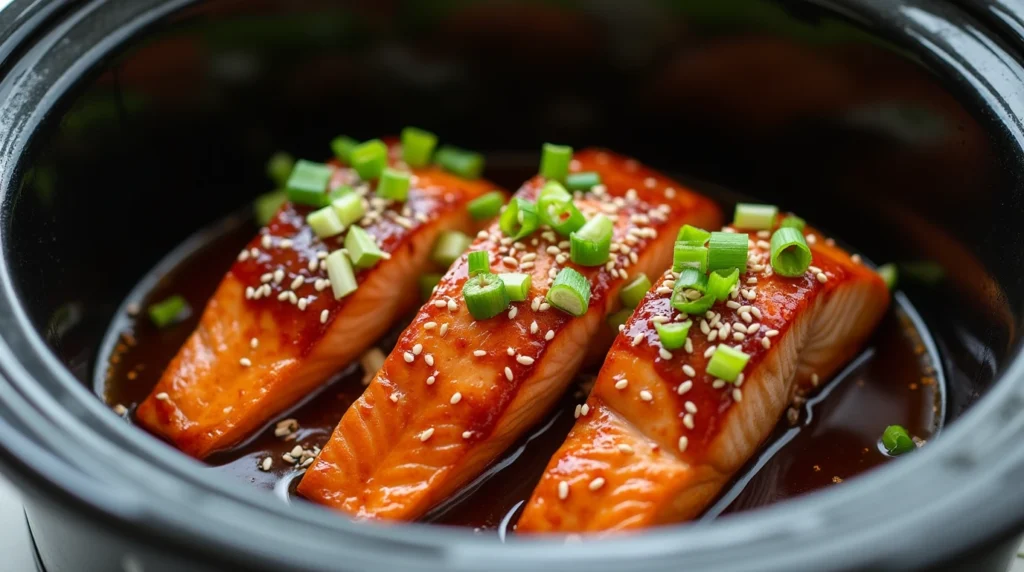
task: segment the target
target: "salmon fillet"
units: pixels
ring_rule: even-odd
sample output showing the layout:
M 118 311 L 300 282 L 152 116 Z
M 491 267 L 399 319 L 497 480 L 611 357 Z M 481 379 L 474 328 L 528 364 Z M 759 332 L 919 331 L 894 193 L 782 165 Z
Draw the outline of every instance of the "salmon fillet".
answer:
M 810 270 L 791 279 L 771 273 L 767 237 L 750 234 L 748 268 L 731 300 L 716 303 L 704 316 L 693 316 L 687 346 L 669 353 L 661 347 L 653 320 L 686 320 L 669 302 L 675 274 L 669 271 L 656 282 L 615 341 L 585 404 L 577 410 L 577 421 L 561 447 L 552 458 L 517 524 L 519 532 L 587 532 L 628 530 L 687 520 L 698 516 L 771 433 L 797 391 L 810 391 L 854 356 L 884 314 L 890 296 L 880 276 L 813 231 L 806 230 L 813 257 Z M 724 340 L 751 356 L 736 384 L 719 380 L 705 371 L 712 349 Z
M 517 438 L 540 419 L 560 397 L 587 354 L 601 355 L 613 337 L 602 343 L 599 332 L 607 330 L 604 318 L 620 306 L 618 291 L 632 274 L 658 272 L 669 262 L 677 229 L 684 223 L 715 225 L 721 221 L 717 205 L 630 159 L 599 150 L 577 152 L 571 167 L 574 171 L 598 171 L 604 184 L 587 193 L 580 193 L 575 202 L 588 218 L 600 211 L 615 217 L 612 253 L 606 266 L 582 267 L 569 262 L 568 241 L 544 227 L 518 244 L 503 236 L 497 224 L 479 234 L 471 250 L 489 250 L 494 272 L 519 271 L 533 275 L 527 300 L 513 303 L 507 314 L 477 322 L 467 310 L 461 292 L 468 275 L 465 255 L 447 273 L 430 301 L 423 306 L 362 396 L 350 407 L 297 489 L 307 498 L 359 517 L 395 520 L 415 520 L 478 474 Z M 592 293 L 588 311 L 577 318 L 549 306 L 543 299 L 555 275 L 565 267 L 577 268 L 590 282 Z M 536 176 L 516 193 L 532 201 L 546 181 Z
M 360 185 L 354 170 L 335 164 L 336 170 L 329 185 L 332 190 L 349 183 L 367 198 L 365 217 L 360 223 L 390 257 L 356 274 L 359 289 L 338 301 L 334 298 L 322 258 L 340 246 L 340 238 L 318 239 L 304 219 L 312 208 L 286 203 L 240 254 L 204 310 L 199 324 L 135 414 L 139 422 L 189 455 L 201 459 L 218 450 L 237 444 L 353 361 L 392 325 L 395 318 L 415 308 L 419 296 L 403 294 L 416 291 L 417 277 L 428 269 L 431 248 L 442 229 L 457 229 L 472 233 L 473 224 L 466 207 L 469 201 L 496 187 L 485 180 L 465 180 L 432 167 L 415 170 L 406 203 L 394 203 L 375 197 L 369 185 Z M 389 145 L 390 163 L 400 161 L 400 145 Z

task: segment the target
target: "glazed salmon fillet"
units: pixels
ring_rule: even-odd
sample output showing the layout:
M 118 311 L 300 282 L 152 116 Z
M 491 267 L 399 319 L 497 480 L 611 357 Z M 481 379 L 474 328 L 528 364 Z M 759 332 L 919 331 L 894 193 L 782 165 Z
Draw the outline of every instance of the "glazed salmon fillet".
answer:
M 797 391 L 809 392 L 855 356 L 886 310 L 890 297 L 883 279 L 857 259 L 809 229 L 805 231 L 812 254 L 811 267 L 802 275 L 790 278 L 771 273 L 766 233 L 750 235 L 747 271 L 728 301 L 718 302 L 704 315 L 685 317 L 669 303 L 676 274 L 669 271 L 656 282 L 617 337 L 585 404 L 577 407 L 575 426 L 552 458 L 517 524 L 519 533 L 620 531 L 688 520 L 699 515 L 772 432 Z M 716 344 L 726 343 L 751 356 L 742 373 L 731 384 L 705 372 Z M 662 347 L 653 323 L 692 320 L 686 345 L 670 353 Z
M 329 190 L 348 184 L 365 197 L 366 214 L 359 223 L 389 256 L 371 268 L 356 272 L 358 290 L 343 298 L 336 300 L 322 259 L 340 246 L 338 238 L 318 239 L 304 218 L 313 208 L 286 203 L 239 256 L 207 304 L 197 328 L 170 363 L 162 377 L 136 413 L 139 422 L 186 453 L 200 459 L 243 440 L 355 360 L 389 328 L 397 317 L 414 309 L 419 297 L 403 293 L 416 292 L 418 276 L 427 270 L 435 240 L 443 229 L 457 229 L 473 233 L 473 222 L 467 211 L 467 202 L 496 188 L 485 180 L 466 180 L 432 167 L 414 170 L 406 203 L 393 203 L 375 196 L 371 185 L 360 184 L 354 170 L 335 164 Z M 389 145 L 389 160 L 393 164 L 400 160 L 400 145 Z
M 525 301 L 512 303 L 508 311 L 488 320 L 474 320 L 460 294 L 467 279 L 467 256 L 456 262 L 408 328 L 362 396 L 350 407 L 297 488 L 304 497 L 364 519 L 411 520 L 419 517 L 478 474 L 524 432 L 541 419 L 563 393 L 587 354 L 602 356 L 613 335 L 602 341 L 606 315 L 618 308 L 620 288 L 637 272 L 659 272 L 671 259 L 676 230 L 684 223 L 711 225 L 721 224 L 717 205 L 634 161 L 599 149 L 576 153 L 571 170 L 599 172 L 603 184 L 577 196 L 575 204 L 589 218 L 600 211 L 614 218 L 612 252 L 606 265 L 585 268 L 569 261 L 569 241 L 545 227 L 518 243 L 502 236 L 498 224 L 480 233 L 470 250 L 489 251 L 492 272 L 530 272 L 533 281 Z M 589 280 L 592 293 L 588 310 L 577 318 L 550 306 L 544 296 L 559 270 L 572 267 Z M 546 182 L 539 176 L 525 183 L 516 196 L 533 200 Z

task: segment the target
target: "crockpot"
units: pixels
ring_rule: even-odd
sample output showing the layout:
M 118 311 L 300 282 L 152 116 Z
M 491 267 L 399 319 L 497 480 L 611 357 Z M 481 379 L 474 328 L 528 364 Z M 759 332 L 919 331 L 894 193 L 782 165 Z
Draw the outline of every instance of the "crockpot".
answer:
M 1024 296 L 1024 70 L 1011 2 L 852 0 L 688 0 L 360 1 L 14 0 L 0 12 L 0 457 L 4 474 L 22 490 L 41 568 L 49 571 L 364 570 L 808 570 L 1005 569 L 1024 528 L 1024 371 L 1019 334 Z M 355 522 L 306 503 L 289 504 L 218 476 L 115 416 L 98 398 L 91 380 L 103 334 L 133 284 L 187 236 L 230 213 L 265 188 L 262 163 L 278 147 L 315 159 L 327 153 L 322 143 L 343 130 L 361 136 L 396 131 L 406 124 L 421 125 L 496 157 L 534 149 L 544 140 L 609 146 L 679 176 L 793 206 L 876 260 L 922 260 L 941 268 L 944 281 L 904 288 L 937 343 L 946 384 L 944 431 L 913 454 L 838 486 L 753 511 L 626 536 L 568 543 L 562 538 L 493 538 L 462 529 L 420 524 L 392 526 Z

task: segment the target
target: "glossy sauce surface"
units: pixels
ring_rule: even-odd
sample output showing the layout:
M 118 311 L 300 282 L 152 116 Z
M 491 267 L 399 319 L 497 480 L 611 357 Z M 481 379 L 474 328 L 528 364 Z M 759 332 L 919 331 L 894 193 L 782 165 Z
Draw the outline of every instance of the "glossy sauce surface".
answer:
M 805 405 L 795 428 L 784 418 L 774 436 L 705 516 L 758 507 L 837 483 L 890 460 L 877 448 L 877 439 L 887 424 L 902 423 L 913 436 L 927 440 L 941 421 L 941 378 L 935 368 L 935 351 L 909 305 L 899 297 L 861 355 Z M 113 325 L 104 346 L 109 358 L 96 370 L 96 390 L 112 406 L 122 403 L 130 411 L 146 396 L 171 358 L 193 329 L 200 310 L 239 251 L 258 230 L 251 222 L 238 217 L 180 248 L 165 264 L 140 284 Z M 505 534 L 514 524 L 518 512 L 573 423 L 572 409 L 585 398 L 596 370 L 582 373 L 555 410 L 486 472 L 424 518 L 430 521 Z M 301 473 L 282 457 L 298 446 L 307 450 L 324 445 L 344 411 L 362 393 L 364 373 L 357 364 L 341 373 L 327 387 L 279 419 L 296 419 L 298 430 L 278 437 L 273 422 L 247 443 L 209 457 L 210 470 L 231 477 L 246 485 L 274 491 L 288 502 L 305 502 L 292 493 Z M 128 311 L 174 293 L 182 294 L 194 309 L 188 320 L 162 331 L 151 325 L 143 313 L 133 317 Z M 387 354 L 406 324 L 403 320 L 377 345 Z M 260 467 L 270 457 L 269 471 Z

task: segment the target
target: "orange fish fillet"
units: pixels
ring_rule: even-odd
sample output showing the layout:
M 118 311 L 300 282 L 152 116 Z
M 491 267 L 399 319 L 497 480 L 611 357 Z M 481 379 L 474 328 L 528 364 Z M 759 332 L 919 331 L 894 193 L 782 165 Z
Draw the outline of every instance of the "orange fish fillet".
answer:
M 329 186 L 332 190 L 347 183 L 366 196 L 367 214 L 360 223 L 390 257 L 357 274 L 359 289 L 345 298 L 335 300 L 321 257 L 340 246 L 337 238 L 318 239 L 304 220 L 311 208 L 286 204 L 249 244 L 227 274 L 204 311 L 199 324 L 136 413 L 139 422 L 197 459 L 240 442 L 358 357 L 390 327 L 396 317 L 415 308 L 418 296 L 404 294 L 416 291 L 417 277 L 427 270 L 434 241 L 443 229 L 470 231 L 473 224 L 466 210 L 467 202 L 496 187 L 485 180 L 465 180 L 432 167 L 416 170 L 406 204 L 394 204 L 375 197 L 369 186 L 360 184 L 353 170 L 338 166 Z M 392 164 L 401 157 L 399 145 L 389 146 Z
M 619 307 L 618 291 L 633 273 L 659 271 L 669 262 L 677 229 L 685 222 L 714 226 L 721 218 L 716 205 L 633 161 L 607 152 L 590 150 L 575 154 L 574 170 L 599 172 L 604 183 L 575 201 L 587 217 L 601 211 L 615 216 L 614 249 L 608 265 L 586 268 L 569 262 L 569 241 L 544 228 L 518 244 L 503 238 L 497 224 L 479 235 L 471 250 L 489 250 L 494 272 L 518 271 L 532 273 L 532 284 L 526 301 L 513 303 L 507 314 L 476 322 L 466 309 L 460 292 L 467 277 L 466 256 L 452 266 L 430 301 L 420 311 L 363 395 L 351 406 L 298 487 L 302 496 L 360 517 L 400 520 L 416 519 L 478 474 L 518 437 L 543 416 L 563 392 L 589 350 L 604 350 L 598 334 L 607 329 L 603 318 Z M 549 306 L 543 301 L 553 276 L 565 267 L 574 267 L 589 279 L 593 292 L 588 311 L 578 319 Z M 537 176 L 518 191 L 519 196 L 533 200 L 545 181 Z
M 665 354 L 652 320 L 686 320 L 670 303 L 673 273 L 669 272 L 654 285 L 617 338 L 573 429 L 548 465 L 517 525 L 520 532 L 590 532 L 634 529 L 691 519 L 699 515 L 770 434 L 798 389 L 809 390 L 833 374 L 857 353 L 888 307 L 890 293 L 878 275 L 808 229 L 813 256 L 812 268 L 800 277 L 788 278 L 772 274 L 766 242 L 751 234 L 748 269 L 732 299 L 717 303 L 706 316 L 693 316 L 688 346 Z M 705 372 L 710 348 L 725 341 L 752 356 L 735 384 L 718 380 Z

